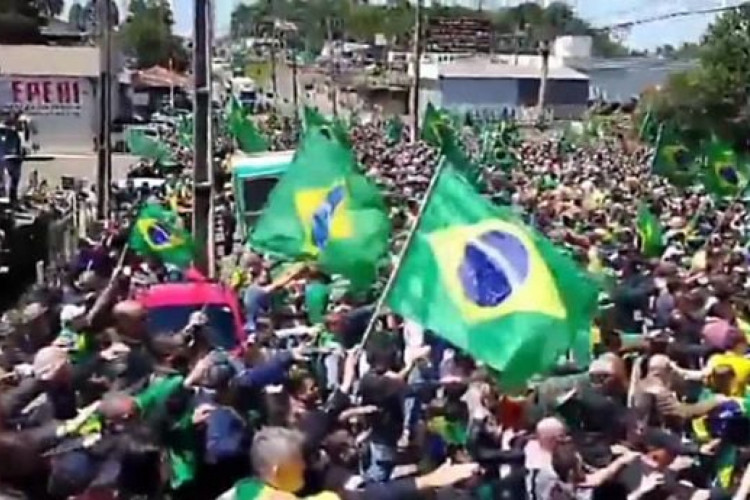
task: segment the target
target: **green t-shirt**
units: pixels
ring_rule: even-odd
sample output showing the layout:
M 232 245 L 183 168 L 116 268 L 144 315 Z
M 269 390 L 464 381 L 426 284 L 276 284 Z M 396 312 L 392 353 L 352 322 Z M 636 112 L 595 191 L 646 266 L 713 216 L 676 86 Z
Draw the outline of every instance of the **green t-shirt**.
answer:
M 305 287 L 305 303 L 308 319 L 311 325 L 321 324 L 324 322 L 329 302 L 330 294 L 330 286 L 321 282 L 316 281 L 312 281 Z

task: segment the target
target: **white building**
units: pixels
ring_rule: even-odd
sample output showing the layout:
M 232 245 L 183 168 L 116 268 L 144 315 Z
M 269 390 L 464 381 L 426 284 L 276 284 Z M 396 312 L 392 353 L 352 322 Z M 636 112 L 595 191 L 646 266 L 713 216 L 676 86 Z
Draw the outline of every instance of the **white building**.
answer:
M 38 133 L 35 139 L 43 148 L 61 151 L 91 149 L 98 126 L 98 105 L 99 51 L 97 47 L 83 46 L 79 47 L 28 45 L 0 45 L 0 113 L 15 110 L 22 111 L 32 119 Z M 112 107 L 113 117 L 119 116 L 121 99 L 119 80 L 115 76 L 112 85 Z M 118 68 L 113 68 L 114 75 L 118 75 Z

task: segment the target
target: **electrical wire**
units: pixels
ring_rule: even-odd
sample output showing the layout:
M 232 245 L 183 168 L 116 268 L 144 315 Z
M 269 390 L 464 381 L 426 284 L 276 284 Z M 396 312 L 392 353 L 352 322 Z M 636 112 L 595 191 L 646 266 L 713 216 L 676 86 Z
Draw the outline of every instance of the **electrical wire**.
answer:
M 671 19 L 699 15 L 707 15 L 720 13 L 730 11 L 746 5 L 750 5 L 747 1 L 733 6 L 715 7 L 702 9 L 686 10 L 669 13 L 631 21 L 620 22 L 593 28 L 597 31 L 607 31 L 621 29 L 628 29 L 639 25 Z

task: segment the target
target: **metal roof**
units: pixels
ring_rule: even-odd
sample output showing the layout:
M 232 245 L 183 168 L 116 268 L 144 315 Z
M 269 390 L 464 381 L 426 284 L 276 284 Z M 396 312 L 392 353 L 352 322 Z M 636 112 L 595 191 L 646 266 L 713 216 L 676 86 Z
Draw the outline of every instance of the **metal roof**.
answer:
M 439 65 L 438 74 L 440 78 L 469 78 L 478 79 L 485 78 L 508 79 L 539 79 L 541 72 L 540 68 L 528 65 L 512 65 L 484 60 L 460 60 Z M 548 73 L 548 79 L 571 80 L 588 80 L 588 75 L 567 67 L 550 67 Z
M 81 46 L 8 45 L 0 45 L 0 75 L 37 76 L 97 77 L 99 73 L 99 52 L 97 47 Z

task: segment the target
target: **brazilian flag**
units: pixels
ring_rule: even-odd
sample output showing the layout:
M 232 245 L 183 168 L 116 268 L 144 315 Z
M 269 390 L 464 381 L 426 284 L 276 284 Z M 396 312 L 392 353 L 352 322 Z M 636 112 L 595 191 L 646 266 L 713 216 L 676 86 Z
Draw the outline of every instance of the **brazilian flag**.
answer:
M 437 109 L 430 103 L 428 103 L 421 133 L 421 139 L 439 150 L 441 154 L 447 158 L 476 189 L 480 190 L 484 189 L 483 171 L 482 166 L 472 161 L 469 156 L 459 144 L 459 139 L 447 113 Z
M 663 230 L 659 220 L 650 210 L 647 205 L 642 203 L 638 209 L 636 223 L 637 232 L 640 238 L 641 252 L 647 257 L 660 257 L 664 249 L 663 238 Z
M 399 117 L 394 115 L 388 121 L 386 125 L 386 138 L 389 144 L 395 144 L 401 141 L 403 131 L 403 124 Z
M 669 129 L 662 126 L 658 136 L 656 147 L 652 161 L 652 173 L 665 177 L 674 185 L 680 187 L 686 187 L 695 183 L 699 175 L 697 155 L 692 151 Z
M 432 103 L 428 103 L 424 116 L 420 137 L 426 143 L 442 151 L 446 144 L 446 139 L 450 138 L 453 139 L 455 135 L 449 116 L 444 112 L 435 108 Z
M 294 260 L 316 260 L 325 272 L 346 276 L 355 288 L 367 287 L 375 280 L 377 263 L 387 253 L 390 224 L 382 196 L 366 177 L 358 173 L 355 158 L 350 148 L 315 127 L 305 132 L 301 145 L 290 167 L 270 194 L 267 207 L 256 224 L 250 240 L 252 248 Z
M 750 399 L 747 395 L 743 398 L 730 398 L 716 407 L 706 416 L 697 418 L 692 421 L 692 429 L 697 442 L 704 443 L 716 438 L 721 438 L 731 421 L 740 418 L 747 418 L 750 407 Z M 737 447 L 724 440 L 716 451 L 713 463 L 714 471 L 714 485 L 726 489 L 731 486 L 739 451 Z M 700 396 L 700 400 L 712 399 L 716 396 L 710 389 L 704 389 Z
M 589 331 L 598 296 L 597 286 L 573 260 L 555 248 L 551 242 L 525 225 L 508 209 L 496 206 L 478 194 L 446 157 L 444 165 L 386 301 L 392 310 L 434 332 L 478 360 L 501 372 L 501 380 L 506 387 L 522 387 L 532 375 L 547 373 L 555 366 L 559 358 L 573 348 L 578 332 Z
M 747 167 L 729 144 L 713 138 L 706 151 L 706 164 L 703 171 L 703 182 L 707 192 L 718 198 L 729 197 L 734 197 L 740 194 L 748 184 L 749 177 Z
M 230 133 L 235 139 L 240 150 L 246 153 L 255 153 L 264 152 L 269 150 L 268 142 L 260 133 L 252 120 L 246 116 L 245 112 L 239 102 L 233 96 L 230 101 L 230 107 L 228 121 L 228 129 Z
M 349 127 L 342 119 L 335 118 L 332 122 L 324 116 L 316 109 L 306 106 L 303 112 L 303 118 L 304 128 L 306 132 L 315 129 L 320 129 L 324 135 L 329 135 L 345 145 L 350 146 L 351 144 L 349 136 Z
M 130 231 L 129 248 L 140 255 L 158 257 L 163 261 L 184 268 L 190 265 L 194 256 L 194 243 L 190 234 L 180 226 L 179 218 L 176 213 L 157 204 L 148 204 L 141 209 Z
M 649 144 L 654 144 L 658 138 L 659 130 L 659 125 L 652 111 L 649 109 L 642 118 L 639 128 L 639 138 L 640 140 Z

